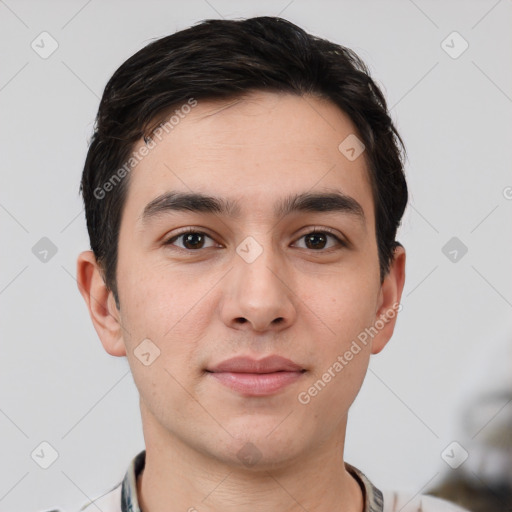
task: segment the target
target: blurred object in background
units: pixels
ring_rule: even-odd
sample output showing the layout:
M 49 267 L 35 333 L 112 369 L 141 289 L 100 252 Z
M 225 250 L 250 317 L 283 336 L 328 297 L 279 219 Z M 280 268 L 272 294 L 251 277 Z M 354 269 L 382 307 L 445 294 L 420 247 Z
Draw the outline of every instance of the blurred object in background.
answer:
M 474 512 L 512 512 L 512 337 L 508 329 L 507 335 L 482 342 L 474 359 L 467 367 L 468 379 L 461 398 L 461 408 L 458 412 L 455 427 L 456 441 L 467 453 L 467 458 L 462 462 L 449 469 L 441 483 L 426 493 L 454 502 Z

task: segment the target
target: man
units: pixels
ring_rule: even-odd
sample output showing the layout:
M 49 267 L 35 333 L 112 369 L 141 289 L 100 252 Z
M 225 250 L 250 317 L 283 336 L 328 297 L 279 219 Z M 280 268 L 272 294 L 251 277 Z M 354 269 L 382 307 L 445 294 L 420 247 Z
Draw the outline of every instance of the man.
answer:
M 81 253 L 77 265 L 78 283 L 105 351 L 114 356 L 127 357 L 139 394 L 146 449 L 133 460 L 122 483 L 85 509 L 111 511 L 351 511 L 407 510 L 403 496 L 393 495 L 383 504 L 382 494 L 362 472 L 342 460 L 348 411 L 362 384 L 371 354 L 381 351 L 393 333 L 405 277 L 405 250 L 394 238 L 407 201 L 400 138 L 387 113 L 385 99 L 358 57 L 350 50 L 312 36 L 283 19 L 264 17 L 238 21 L 211 20 L 151 43 L 125 62 L 115 73 L 105 88 L 81 183 L 92 250 Z M 407 504 L 415 510 L 461 510 L 433 498 L 417 497 Z

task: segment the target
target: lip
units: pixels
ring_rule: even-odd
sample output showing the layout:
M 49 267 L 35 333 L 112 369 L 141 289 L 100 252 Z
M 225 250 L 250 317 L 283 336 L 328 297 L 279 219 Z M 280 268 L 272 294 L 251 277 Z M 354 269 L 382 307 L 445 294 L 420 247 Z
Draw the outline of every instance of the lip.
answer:
M 258 360 L 248 357 L 240 356 L 228 359 L 206 370 L 216 380 L 227 387 L 245 396 L 263 396 L 273 394 L 281 390 L 300 379 L 306 370 L 289 359 L 276 355 L 272 355 Z
M 247 356 L 239 356 L 228 359 L 206 370 L 214 373 L 221 372 L 248 373 L 263 374 L 284 371 L 294 372 L 303 370 L 303 368 L 289 359 L 275 355 L 271 355 L 258 360 Z

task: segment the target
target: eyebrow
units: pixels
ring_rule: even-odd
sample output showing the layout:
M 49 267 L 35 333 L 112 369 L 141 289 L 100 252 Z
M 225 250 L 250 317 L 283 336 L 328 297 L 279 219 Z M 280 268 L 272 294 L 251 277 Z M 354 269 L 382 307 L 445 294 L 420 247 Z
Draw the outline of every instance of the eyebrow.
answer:
M 151 200 L 145 207 L 139 219 L 143 225 L 147 224 L 153 219 L 166 214 L 178 211 L 188 211 L 196 213 L 217 214 L 235 218 L 240 216 L 241 211 L 239 202 L 197 193 L 166 192 Z M 326 192 L 314 193 L 306 192 L 299 194 L 291 195 L 283 199 L 275 206 L 274 213 L 275 217 L 283 217 L 296 212 L 338 212 L 351 215 L 359 219 L 364 226 L 365 218 L 364 211 L 360 204 L 353 198 L 340 192 Z

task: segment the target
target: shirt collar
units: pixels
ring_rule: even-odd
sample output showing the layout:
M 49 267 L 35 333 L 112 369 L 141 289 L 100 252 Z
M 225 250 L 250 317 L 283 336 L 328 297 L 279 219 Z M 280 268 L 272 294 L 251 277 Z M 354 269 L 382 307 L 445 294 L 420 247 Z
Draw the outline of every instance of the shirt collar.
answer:
M 366 475 L 353 466 L 345 462 L 345 466 L 348 472 L 353 476 L 360 486 L 363 494 L 364 503 L 363 508 L 363 512 L 383 512 L 383 493 L 376 487 L 372 483 L 366 476 Z
M 142 512 L 138 503 L 137 482 L 137 478 L 144 468 L 145 464 L 145 457 L 146 453 L 144 449 L 137 456 L 133 458 L 129 466 L 122 483 L 121 502 L 121 512 Z
M 139 505 L 137 490 L 137 478 L 144 468 L 146 451 L 143 450 L 131 461 L 122 483 L 121 504 L 121 508 L 122 512 L 142 512 Z M 360 470 L 349 464 L 345 463 L 346 470 L 353 476 L 360 486 L 363 493 L 364 503 L 363 512 L 383 512 L 383 495 Z

